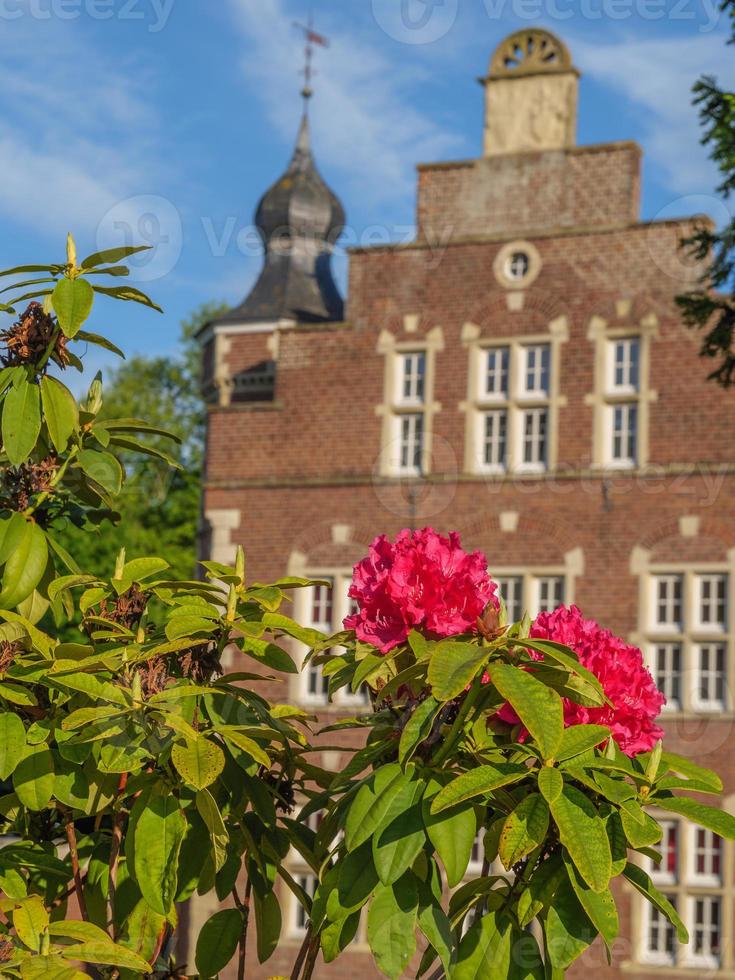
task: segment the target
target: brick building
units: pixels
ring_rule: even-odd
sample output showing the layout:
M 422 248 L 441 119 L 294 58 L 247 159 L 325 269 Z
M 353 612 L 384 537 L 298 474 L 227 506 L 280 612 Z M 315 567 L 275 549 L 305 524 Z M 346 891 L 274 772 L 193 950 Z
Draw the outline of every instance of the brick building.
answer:
M 264 581 L 286 572 L 327 577 L 334 585 L 297 596 L 296 617 L 325 629 L 337 626 L 346 612 L 350 570 L 375 535 L 413 525 L 459 530 L 466 547 L 485 550 L 513 617 L 570 602 L 643 648 L 668 704 L 664 718 L 670 746 L 722 771 L 728 795 L 735 791 L 732 673 L 735 623 L 735 400 L 708 380 L 693 337 L 681 324 L 673 298 L 697 275 L 678 250 L 692 219 L 642 223 L 639 214 L 641 150 L 633 141 L 578 147 L 575 139 L 578 74 L 563 43 L 544 31 L 529 30 L 504 40 L 493 55 L 485 85 L 484 155 L 480 159 L 418 166 L 417 238 L 412 244 L 352 250 L 345 311 L 329 272 L 329 251 L 344 222 L 341 206 L 314 168 L 305 116 L 291 167 L 262 201 L 256 218 L 267 250 L 263 275 L 246 302 L 202 332 L 209 420 L 204 506 L 207 555 L 227 561 L 241 542 L 247 550 L 250 575 Z M 669 926 L 624 889 L 621 893 L 622 933 L 611 968 L 595 947 L 572 974 L 594 967 L 600 977 L 735 976 L 735 847 L 708 833 L 666 823 L 665 860 L 654 878 L 677 905 L 693 934 L 690 948 L 678 949 Z M 298 700 L 329 719 L 354 709 L 354 703 L 327 704 L 322 677 L 311 669 L 271 696 Z M 287 973 L 304 929 L 304 920 L 284 896 L 284 928 L 278 954 L 264 967 L 252 966 L 252 978 Z M 361 933 L 347 957 L 317 976 L 377 977 Z M 334 769 L 347 757 L 331 751 L 322 761 Z

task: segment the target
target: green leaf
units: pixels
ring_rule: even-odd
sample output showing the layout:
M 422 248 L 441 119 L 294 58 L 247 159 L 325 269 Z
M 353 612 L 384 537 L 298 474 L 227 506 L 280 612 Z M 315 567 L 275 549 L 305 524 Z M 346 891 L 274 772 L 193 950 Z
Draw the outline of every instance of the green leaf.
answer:
M 504 867 L 508 870 L 545 840 L 549 822 L 549 808 L 544 798 L 539 794 L 531 794 L 523 799 L 507 818 L 500 836 L 499 845 L 499 854 Z
M 412 795 L 411 773 L 404 774 L 398 764 L 392 763 L 381 768 L 367 781 L 362 784 L 348 810 L 345 825 L 345 844 L 348 851 L 353 851 L 372 836 L 383 823 L 395 799 L 407 794 Z
M 500 693 L 510 704 L 539 747 L 544 758 L 553 759 L 560 745 L 564 729 L 563 703 L 557 693 L 533 677 L 528 671 L 505 664 L 495 664 L 489 670 L 491 681 Z
M 676 930 L 679 941 L 686 945 L 689 941 L 689 935 L 686 927 L 673 906 L 665 896 L 658 891 L 647 874 L 641 868 L 629 862 L 623 870 L 623 875 L 636 889 L 642 895 L 670 921 Z
M 52 294 L 52 304 L 62 330 L 66 338 L 73 338 L 77 333 L 90 314 L 94 300 L 94 292 L 92 287 L 84 278 L 78 278 L 74 280 L 63 278 L 57 282 Z
M 273 891 L 269 891 L 264 896 L 260 896 L 257 890 L 253 890 L 253 902 L 257 935 L 257 949 L 258 959 L 260 963 L 266 962 L 276 949 L 280 936 L 282 924 L 281 913 L 277 897 Z
M 610 737 L 610 730 L 607 726 L 582 724 L 583 725 L 574 725 L 564 730 L 559 748 L 556 755 L 558 761 L 569 759 L 593 748 Z
M 384 821 L 373 837 L 372 846 L 373 859 L 381 882 L 385 885 L 393 884 L 409 869 L 426 843 L 426 837 L 421 812 L 421 799 L 424 787 L 422 783 L 412 783 L 411 794 L 398 794 Z
M 17 715 L 10 711 L 3 711 L 0 715 L 0 780 L 6 781 L 21 761 L 26 751 L 26 732 L 22 721 Z
M 560 853 L 556 853 L 547 858 L 533 874 L 525 889 L 521 891 L 518 899 L 517 910 L 518 920 L 521 928 L 526 928 L 552 901 L 559 885 L 566 876 Z
M 490 911 L 471 927 L 460 942 L 457 959 L 457 964 L 451 974 L 452 980 L 477 980 L 494 977 L 510 980 L 543 980 L 544 974 L 539 952 L 535 939 L 529 935 L 524 935 L 512 925 L 510 919 L 495 911 Z
M 538 786 L 547 803 L 551 804 L 558 798 L 562 791 L 564 786 L 563 776 L 559 770 L 548 766 L 543 766 L 538 773 Z
M 50 955 L 46 956 L 35 956 L 31 959 L 22 961 L 21 970 L 22 980 L 48 980 L 49 976 L 56 980 L 88 980 L 88 974 L 78 971 L 75 967 L 66 965 L 60 955 Z
M 595 891 L 602 892 L 607 889 L 612 872 L 612 858 L 605 823 L 588 797 L 575 787 L 565 784 L 561 793 L 554 801 L 550 801 L 551 813 L 557 825 L 561 842 L 568 851 L 575 865 L 586 882 Z
M 2 590 L 0 590 L 0 609 L 12 610 L 32 593 L 43 577 L 48 561 L 47 539 L 43 530 L 33 522 L 25 521 L 23 533 L 15 549 L 8 559 L 2 573 Z
M 151 246 L 144 245 L 142 246 L 121 246 L 97 252 L 86 257 L 81 264 L 81 268 L 86 270 L 95 269 L 100 266 L 111 264 L 112 265 L 130 256 L 150 249 Z M 29 267 L 29 271 L 47 271 L 45 267 Z
M 655 819 L 640 809 L 630 808 L 626 803 L 619 811 L 622 827 L 628 842 L 635 848 L 650 846 L 659 842 L 662 835 L 661 827 Z M 642 816 L 642 821 L 635 818 Z
M 60 950 L 60 955 L 71 960 L 94 964 L 114 966 L 135 971 L 139 973 L 150 974 L 152 970 L 149 964 L 134 952 L 120 945 L 109 942 L 87 942 L 66 947 Z
M 226 909 L 215 913 L 202 927 L 197 941 L 195 960 L 197 970 L 202 978 L 214 977 L 228 965 L 236 952 L 243 926 L 243 915 L 236 909 Z
M 4 398 L 2 416 L 2 431 L 3 447 L 11 464 L 17 466 L 26 461 L 35 448 L 41 428 L 40 392 L 39 386 L 24 379 L 17 387 L 11 387 Z
M 434 697 L 429 696 L 416 707 L 401 734 L 399 745 L 398 757 L 401 764 L 408 762 L 420 744 L 430 733 L 433 719 L 441 707 Z
M 717 774 L 696 764 L 687 758 L 664 750 L 662 754 L 659 769 L 659 776 L 668 771 L 673 771 L 686 778 L 698 780 L 708 785 L 713 792 L 721 792 L 723 788 L 722 780 Z
M 73 396 L 66 386 L 54 377 L 47 375 L 41 379 L 40 386 L 41 398 L 44 416 L 51 441 L 58 452 L 62 453 L 66 448 L 70 437 L 77 427 L 79 420 L 77 403 Z
M 366 841 L 363 845 L 345 856 L 338 864 L 337 893 L 340 905 L 345 915 L 351 914 L 363 906 L 370 896 L 378 883 L 378 876 L 373 862 L 371 841 Z
M 198 790 L 203 789 L 215 782 L 223 770 L 225 762 L 224 754 L 219 746 L 204 737 L 199 737 L 197 741 L 173 744 L 171 756 L 173 764 L 184 780 Z
M 111 453 L 85 449 L 78 453 L 77 460 L 79 465 L 86 475 L 110 493 L 117 496 L 120 492 L 124 476 L 122 467 L 117 458 Z
M 378 886 L 368 911 L 367 922 L 368 941 L 379 969 L 391 980 L 398 980 L 416 950 L 415 930 L 418 911 L 418 892 L 415 878 L 408 873 L 391 886 Z
M 436 814 L 431 813 L 430 805 L 432 800 L 432 795 L 439 787 L 438 783 L 432 781 L 427 788 L 422 805 L 424 824 L 429 839 L 436 850 L 446 872 L 448 886 L 452 888 L 459 884 L 465 874 L 471 857 L 472 849 L 477 830 L 477 822 L 473 805 L 455 807 Z
M 508 764 L 500 764 L 496 766 L 488 765 L 481 765 L 459 776 L 442 789 L 433 800 L 430 807 L 431 813 L 436 814 L 466 800 L 489 793 L 498 788 L 520 781 L 529 775 L 529 770 L 524 766 Z
M 664 810 L 682 815 L 697 824 L 712 831 L 725 839 L 735 840 L 735 817 L 724 810 L 706 805 L 687 797 L 677 796 L 667 797 L 657 796 L 654 804 Z
M 20 903 L 13 913 L 13 924 L 20 939 L 27 947 L 35 952 L 40 952 L 41 938 L 49 923 L 49 915 L 44 906 L 41 898 L 36 895 L 32 895 Z
M 179 852 L 187 828 L 186 819 L 177 799 L 168 792 L 163 791 L 139 798 L 143 803 L 136 815 L 134 834 L 134 865 L 135 879 L 145 900 L 153 910 L 165 916 L 170 913 L 177 890 L 177 868 Z M 132 809 L 139 807 L 137 802 Z
M 82 942 L 101 942 L 112 943 L 111 937 L 98 926 L 90 922 L 70 920 L 49 923 L 48 931 L 51 936 L 73 939 Z
M 609 889 L 598 893 L 589 888 L 582 879 L 574 865 L 567 855 L 563 855 L 569 879 L 575 893 L 591 922 L 604 939 L 609 947 L 614 941 L 619 933 L 619 919 L 614 898 Z
M 419 928 L 440 959 L 445 970 L 449 971 L 454 942 L 450 921 L 440 904 L 433 900 L 428 901 L 424 904 L 424 895 L 420 892 L 419 896 L 420 904 L 418 918 L 418 924 Z M 424 891 L 430 893 L 429 889 Z
M 564 971 L 589 947 L 596 937 L 597 932 L 580 903 L 569 880 L 565 875 L 549 905 L 544 924 L 544 929 L 549 958 L 552 965 L 558 970 Z
M 37 812 L 45 809 L 53 795 L 55 781 L 54 760 L 51 752 L 46 747 L 37 747 L 29 751 L 17 766 L 13 774 L 13 787 L 21 803 L 31 810 Z
M 197 810 L 208 830 L 212 847 L 212 855 L 215 871 L 220 871 L 226 862 L 229 837 L 222 816 L 212 795 L 206 788 L 197 793 L 195 801 Z
M 134 301 L 162 313 L 164 311 L 145 294 L 136 288 L 129 285 L 110 287 L 105 287 L 94 285 L 95 292 L 110 296 L 123 301 Z
M 479 668 L 489 657 L 488 649 L 465 643 L 449 640 L 443 640 L 437 644 L 429 662 L 428 677 L 434 697 L 440 701 L 449 701 L 463 692 L 475 676 Z
M 76 336 L 77 341 L 83 341 L 103 348 L 125 359 L 124 352 L 108 339 L 98 334 L 86 331 L 80 330 Z

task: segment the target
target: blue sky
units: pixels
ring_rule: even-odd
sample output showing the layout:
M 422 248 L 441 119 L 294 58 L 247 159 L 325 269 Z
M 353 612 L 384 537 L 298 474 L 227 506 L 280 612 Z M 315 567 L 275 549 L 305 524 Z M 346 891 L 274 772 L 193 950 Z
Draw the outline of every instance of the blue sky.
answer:
M 163 352 L 175 348 L 181 319 L 205 300 L 240 301 L 261 265 L 250 222 L 259 196 L 283 170 L 290 155 L 300 113 L 299 86 L 303 43 L 292 23 L 313 11 L 316 28 L 331 37 L 330 49 L 318 52 L 312 116 L 314 146 L 321 170 L 346 205 L 349 243 L 410 239 L 414 220 L 414 167 L 417 162 L 478 156 L 482 140 L 482 91 L 475 78 L 485 73 L 492 50 L 507 33 L 526 26 L 547 26 L 565 39 L 582 74 L 578 142 L 589 143 L 628 138 L 639 139 L 645 150 L 643 217 L 672 216 L 705 210 L 721 218 L 723 205 L 715 198 L 716 173 L 698 144 L 699 130 L 688 92 L 696 77 L 706 71 L 735 87 L 735 50 L 726 47 L 727 23 L 711 0 L 0 0 L 0 263 L 60 261 L 67 229 L 75 232 L 81 253 L 122 243 L 127 235 L 157 245 L 149 259 L 135 270 L 134 280 L 166 309 L 164 317 L 129 304 L 99 303 L 90 326 L 108 335 L 128 351 Z M 110 363 L 89 352 L 90 369 Z M 346 259 L 337 259 L 341 283 L 346 281 Z

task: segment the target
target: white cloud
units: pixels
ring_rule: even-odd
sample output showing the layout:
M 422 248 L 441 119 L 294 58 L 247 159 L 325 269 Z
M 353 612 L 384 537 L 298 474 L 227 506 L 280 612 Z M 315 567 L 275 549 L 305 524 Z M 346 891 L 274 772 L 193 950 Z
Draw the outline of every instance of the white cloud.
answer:
M 363 38 L 332 27 L 330 50 L 318 56 L 318 73 L 312 117 L 316 155 L 344 173 L 343 197 L 357 193 L 373 202 L 404 200 L 414 194 L 414 163 L 423 160 L 435 160 L 462 145 L 462 138 L 445 130 L 428 114 L 415 108 L 417 86 L 425 69 L 390 60 Z M 304 8 L 289 10 L 284 0 L 230 0 L 236 20 L 249 46 L 243 61 L 244 72 L 265 104 L 271 120 L 286 140 L 295 137 L 298 114 L 298 69 L 301 64 L 303 43 L 292 27 L 295 15 Z
M 112 205 L 149 186 L 155 158 L 156 116 L 144 94 L 145 72 L 132 72 L 129 65 L 113 66 L 78 29 L 54 19 L 39 24 L 29 16 L 5 23 L 0 39 L 0 87 L 4 95 L 3 113 L 0 119 L 0 215 L 36 228 L 39 235 L 57 240 L 72 220 L 78 227 L 93 230 Z
M 644 133 L 643 142 L 647 157 L 660 171 L 662 181 L 673 193 L 686 194 L 712 190 L 717 181 L 716 169 L 708 159 L 706 149 L 699 145 L 700 131 L 697 110 L 692 107 L 691 87 L 702 74 L 714 74 L 725 87 L 735 88 L 735 65 L 732 52 L 721 34 L 705 35 L 649 40 L 623 40 L 609 45 L 577 39 L 569 43 L 575 60 L 584 73 L 605 83 L 631 101 L 639 110 Z

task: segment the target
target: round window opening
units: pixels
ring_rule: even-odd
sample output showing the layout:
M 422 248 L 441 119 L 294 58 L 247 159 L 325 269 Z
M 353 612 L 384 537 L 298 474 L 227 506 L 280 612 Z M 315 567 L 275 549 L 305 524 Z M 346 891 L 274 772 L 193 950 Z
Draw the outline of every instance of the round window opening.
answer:
M 511 254 L 506 261 L 505 272 L 508 279 L 516 282 L 524 279 L 528 274 L 530 267 L 530 259 L 528 254 L 523 251 L 516 251 Z

